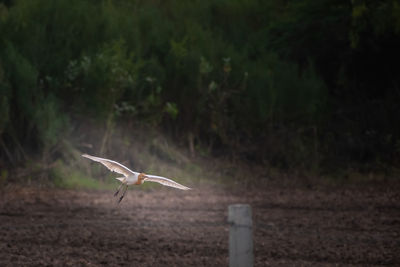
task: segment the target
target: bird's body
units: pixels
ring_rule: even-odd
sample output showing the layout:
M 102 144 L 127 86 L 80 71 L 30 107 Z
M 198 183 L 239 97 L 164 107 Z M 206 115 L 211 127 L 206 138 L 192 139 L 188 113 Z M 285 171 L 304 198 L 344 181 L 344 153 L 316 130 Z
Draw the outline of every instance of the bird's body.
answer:
M 123 165 L 115 161 L 103 158 L 96 157 L 85 154 L 82 156 L 102 164 L 112 171 L 124 175 L 124 177 L 115 178 L 121 182 L 120 187 L 114 195 L 116 196 L 124 185 L 126 186 L 124 192 L 119 201 L 120 202 L 124 196 L 129 185 L 140 185 L 147 181 L 156 182 L 166 186 L 172 187 L 183 190 L 190 190 L 190 188 L 182 185 L 172 180 L 165 177 L 153 175 L 149 175 L 142 173 L 132 171 Z
M 140 185 L 141 183 L 139 181 L 139 173 L 135 173 L 126 177 L 117 177 L 116 179 L 120 181 L 122 183 L 124 183 L 128 185 Z

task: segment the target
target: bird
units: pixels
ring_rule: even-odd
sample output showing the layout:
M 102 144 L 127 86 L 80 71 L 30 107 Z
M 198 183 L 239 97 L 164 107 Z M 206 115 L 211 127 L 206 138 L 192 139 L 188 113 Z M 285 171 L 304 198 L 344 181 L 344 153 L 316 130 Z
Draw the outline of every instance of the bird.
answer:
M 176 182 L 168 178 L 160 176 L 155 175 L 151 175 L 143 173 L 135 172 L 131 170 L 125 166 L 115 161 L 108 159 L 92 156 L 87 154 L 83 154 L 82 157 L 84 157 L 100 163 L 107 167 L 110 171 L 118 173 L 124 176 L 115 178 L 122 183 L 114 194 L 114 197 L 118 196 L 119 193 L 123 186 L 125 186 L 123 192 L 118 201 L 119 204 L 124 197 L 128 188 L 128 186 L 133 185 L 142 185 L 145 181 L 156 182 L 166 186 L 172 187 L 183 190 L 191 190 L 191 188 L 187 187 Z

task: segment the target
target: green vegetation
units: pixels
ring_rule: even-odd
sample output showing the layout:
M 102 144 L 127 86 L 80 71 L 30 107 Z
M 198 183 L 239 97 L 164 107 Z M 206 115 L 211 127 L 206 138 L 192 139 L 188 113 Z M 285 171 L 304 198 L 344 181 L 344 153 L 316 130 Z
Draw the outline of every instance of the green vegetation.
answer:
M 107 143 L 117 124 L 139 123 L 160 129 L 179 142 L 186 143 L 193 154 L 210 155 L 224 155 L 287 170 L 301 169 L 319 173 L 348 169 L 370 172 L 397 169 L 400 158 L 400 73 L 396 67 L 400 61 L 400 6 L 398 1 L 340 0 L 248 0 L 190 1 L 168 0 L 143 1 L 135 0 L 54 0 L 7 0 L 0 3 L 0 168 L 9 169 L 31 158 L 60 158 L 60 145 L 71 133 L 81 119 L 91 118 L 106 125 L 99 146 L 102 155 L 107 148 Z M 2 171 L 2 181 L 10 175 Z
M 52 184 L 58 187 L 72 189 L 80 188 L 89 189 L 111 189 L 116 188 L 117 182 L 112 179 L 103 180 L 90 177 L 79 170 L 74 170 L 69 166 L 64 165 L 62 162 L 58 162 L 56 166 L 52 168 L 50 174 L 52 178 Z

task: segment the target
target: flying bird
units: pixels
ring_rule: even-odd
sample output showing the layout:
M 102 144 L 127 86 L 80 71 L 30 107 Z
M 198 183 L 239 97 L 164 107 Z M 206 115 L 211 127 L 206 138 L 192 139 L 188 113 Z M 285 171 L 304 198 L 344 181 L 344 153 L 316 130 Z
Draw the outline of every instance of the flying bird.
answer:
M 92 156 L 84 154 L 82 156 L 92 160 L 100 163 L 107 167 L 110 171 L 118 173 L 124 175 L 124 177 L 115 178 L 121 182 L 121 184 L 115 193 L 114 196 L 118 195 L 123 186 L 125 187 L 121 196 L 118 202 L 119 204 L 126 194 L 127 189 L 129 185 L 142 185 L 145 181 L 156 182 L 166 186 L 172 187 L 183 190 L 188 190 L 192 189 L 176 182 L 170 179 L 160 176 L 153 175 L 149 175 L 144 173 L 140 173 L 132 171 L 128 168 L 121 164 L 115 161 L 103 158 Z

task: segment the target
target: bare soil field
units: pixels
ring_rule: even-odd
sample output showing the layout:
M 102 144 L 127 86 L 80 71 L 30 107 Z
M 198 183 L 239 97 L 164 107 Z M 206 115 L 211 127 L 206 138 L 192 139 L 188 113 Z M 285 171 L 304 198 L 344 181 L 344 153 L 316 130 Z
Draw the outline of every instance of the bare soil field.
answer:
M 351 187 L 310 189 L 299 187 L 284 188 L 274 187 L 266 188 L 230 189 L 207 186 L 186 192 L 159 186 L 151 190 L 143 190 L 139 187 L 131 188 L 123 201 L 118 205 L 112 191 L 78 191 L 32 187 L 8 186 L 0 191 L 0 266 L 102 266 L 228 266 L 228 236 L 227 211 L 228 205 L 238 203 L 250 203 L 253 209 L 255 266 L 376 266 L 383 265 L 400 266 L 400 195 L 397 187 L 379 189 L 368 186 L 356 189 Z

